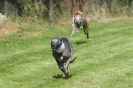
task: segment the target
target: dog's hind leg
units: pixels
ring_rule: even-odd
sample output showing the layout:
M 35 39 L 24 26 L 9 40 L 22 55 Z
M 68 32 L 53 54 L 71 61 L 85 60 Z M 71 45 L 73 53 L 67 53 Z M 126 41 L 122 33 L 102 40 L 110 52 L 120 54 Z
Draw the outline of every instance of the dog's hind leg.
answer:
M 85 36 L 86 34 L 87 40 L 89 37 L 89 25 L 86 20 L 87 19 L 83 19 L 83 29 Z
M 68 67 L 70 62 L 70 60 L 69 58 L 66 62 L 61 64 L 59 68 L 64 74 L 64 76 L 66 79 L 69 75 Z
M 67 78 L 69 73 L 68 72 L 68 67 L 65 67 L 65 63 L 63 64 L 61 64 L 63 65 L 59 67 L 60 69 L 63 73 L 63 77 Z
M 88 29 L 83 29 L 84 31 L 85 36 L 86 34 L 87 40 L 89 37 Z
M 86 32 L 87 40 L 89 37 L 89 33 L 87 28 Z
M 87 24 L 83 26 L 83 30 L 85 35 L 86 35 L 87 39 L 89 38 L 89 28 Z
M 69 72 L 68 69 L 71 59 L 70 57 L 66 62 L 67 63 L 64 63 L 65 72 L 68 76 Z
M 64 63 L 63 63 L 57 59 L 56 60 L 57 64 L 60 70 L 65 74 L 65 72 Z

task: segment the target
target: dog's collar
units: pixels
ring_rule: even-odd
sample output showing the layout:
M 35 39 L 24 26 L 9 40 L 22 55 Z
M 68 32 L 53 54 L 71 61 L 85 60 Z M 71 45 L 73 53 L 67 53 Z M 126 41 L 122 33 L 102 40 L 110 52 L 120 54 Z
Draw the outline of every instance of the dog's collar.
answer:
M 64 43 L 62 42 L 61 46 L 55 51 L 58 53 L 60 53 L 64 51 L 65 47 Z

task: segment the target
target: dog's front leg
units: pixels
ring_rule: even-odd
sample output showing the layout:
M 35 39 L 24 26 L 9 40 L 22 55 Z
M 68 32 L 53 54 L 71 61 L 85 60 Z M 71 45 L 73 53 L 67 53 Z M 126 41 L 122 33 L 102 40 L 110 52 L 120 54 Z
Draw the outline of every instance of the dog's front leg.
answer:
M 68 70 L 65 66 L 65 63 L 62 63 L 61 67 L 60 65 L 60 69 L 63 73 L 63 77 L 67 78 L 68 76 Z
M 71 33 L 71 37 L 72 36 L 77 32 L 77 29 L 75 25 L 73 23 L 72 25 L 73 29 Z
M 64 64 L 63 62 L 60 68 L 63 73 L 64 73 L 64 77 L 67 78 L 69 74 L 68 70 L 69 62 L 70 64 L 70 59 L 68 59 Z
M 65 68 L 68 68 L 70 61 L 70 59 L 68 59 L 65 64 Z
M 68 65 L 67 67 L 65 62 L 63 65 L 63 69 L 62 69 L 64 73 L 64 77 L 67 78 L 69 74 L 68 69 Z
M 65 71 L 68 76 L 69 71 L 68 73 L 68 67 L 70 63 L 71 59 L 69 58 L 64 64 Z

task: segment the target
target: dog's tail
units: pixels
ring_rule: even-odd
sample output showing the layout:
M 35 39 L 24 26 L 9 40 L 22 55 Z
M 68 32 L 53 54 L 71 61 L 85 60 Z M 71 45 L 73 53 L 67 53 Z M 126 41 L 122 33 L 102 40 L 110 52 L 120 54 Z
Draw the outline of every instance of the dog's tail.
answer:
M 73 63 L 77 58 L 78 57 L 73 57 L 70 62 L 71 63 Z

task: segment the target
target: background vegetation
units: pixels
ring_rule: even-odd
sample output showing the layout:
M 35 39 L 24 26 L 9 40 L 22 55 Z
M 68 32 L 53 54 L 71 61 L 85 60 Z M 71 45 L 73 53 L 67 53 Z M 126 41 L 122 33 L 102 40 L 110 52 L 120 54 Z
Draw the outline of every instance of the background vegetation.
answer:
M 34 18 L 48 21 L 53 22 L 57 20 L 57 17 L 65 17 L 70 15 L 71 16 L 73 12 L 77 10 L 81 10 L 86 15 L 91 15 L 108 16 L 132 16 L 133 12 L 133 0 L 0 0 L 0 12 L 9 16 L 31 17 Z

